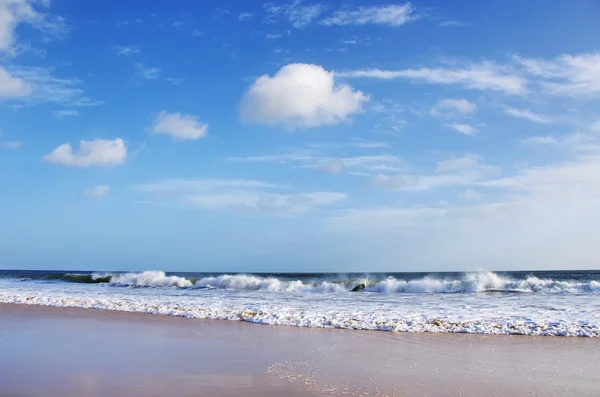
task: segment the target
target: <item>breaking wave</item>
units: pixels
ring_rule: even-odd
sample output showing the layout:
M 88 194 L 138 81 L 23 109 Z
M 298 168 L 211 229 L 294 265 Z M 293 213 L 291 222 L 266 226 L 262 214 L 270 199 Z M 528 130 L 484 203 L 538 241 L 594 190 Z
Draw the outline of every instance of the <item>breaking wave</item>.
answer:
M 466 273 L 453 278 L 428 276 L 416 279 L 401 279 L 390 277 L 383 279 L 370 279 L 366 277 L 362 279 L 322 280 L 295 280 L 246 274 L 237 274 L 213 276 L 196 279 L 167 274 L 162 271 L 146 271 L 137 273 L 113 274 L 72 274 L 56 275 L 51 279 L 77 283 L 95 283 L 116 286 L 139 287 L 163 287 L 216 289 L 254 291 L 283 292 L 342 293 L 346 292 L 397 293 L 421 293 L 430 294 L 453 293 L 483 293 L 487 292 L 522 293 L 548 293 L 581 294 L 600 293 L 600 280 L 557 280 L 540 278 L 532 276 L 521 279 L 515 279 L 490 272 Z

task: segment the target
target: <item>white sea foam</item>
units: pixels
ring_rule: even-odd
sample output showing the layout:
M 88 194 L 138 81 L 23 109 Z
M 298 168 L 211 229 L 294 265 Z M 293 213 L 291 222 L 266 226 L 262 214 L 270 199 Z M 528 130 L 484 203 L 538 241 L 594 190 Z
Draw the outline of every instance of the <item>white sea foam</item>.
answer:
M 164 272 L 156 271 L 147 271 L 140 273 L 129 273 L 121 275 L 116 275 L 111 278 L 110 284 L 125 286 L 161 286 L 186 288 L 191 287 L 251 291 L 288 292 L 319 292 L 323 293 L 338 292 L 347 292 L 356 286 L 362 284 L 366 285 L 365 291 L 379 293 L 464 293 L 487 292 L 527 292 L 584 294 L 589 293 L 600 293 L 600 282 L 594 280 L 588 281 L 560 281 L 549 279 L 541 279 L 532 276 L 522 280 L 515 280 L 490 272 L 469 273 L 459 278 L 452 279 L 427 277 L 411 280 L 398 279 L 391 277 L 380 281 L 358 280 L 347 280 L 338 282 L 328 281 L 316 281 L 312 282 L 297 280 L 283 280 L 273 277 L 264 277 L 240 274 L 232 275 L 223 275 L 198 279 L 195 283 L 185 278 L 177 276 L 166 276 Z
M 189 280 L 185 278 L 177 276 L 166 276 L 165 272 L 159 271 L 146 271 L 139 273 L 132 273 L 120 274 L 112 276 L 109 283 L 113 285 L 128 286 L 165 287 L 176 287 L 183 288 L 190 287 L 194 284 Z M 96 277 L 103 277 L 94 275 Z
M 455 333 L 538 335 L 561 336 L 577 336 L 600 337 L 600 328 L 597 322 L 557 318 L 553 319 L 544 318 L 520 317 L 514 315 L 492 316 L 485 315 L 485 311 L 478 313 L 479 318 L 469 318 L 463 313 L 459 316 L 449 316 L 440 311 L 427 314 L 409 311 L 399 315 L 393 311 L 369 310 L 354 311 L 336 307 L 334 311 L 323 306 L 315 308 L 309 305 L 302 307 L 289 307 L 279 304 L 252 305 L 236 303 L 196 302 L 196 299 L 177 302 L 154 298 L 133 299 L 121 296 L 85 297 L 60 294 L 37 294 L 33 295 L 1 292 L 0 303 L 9 303 L 50 306 L 87 308 L 177 316 L 190 318 L 246 321 L 260 324 L 328 328 L 340 328 L 362 330 L 375 330 L 397 332 L 432 332 Z

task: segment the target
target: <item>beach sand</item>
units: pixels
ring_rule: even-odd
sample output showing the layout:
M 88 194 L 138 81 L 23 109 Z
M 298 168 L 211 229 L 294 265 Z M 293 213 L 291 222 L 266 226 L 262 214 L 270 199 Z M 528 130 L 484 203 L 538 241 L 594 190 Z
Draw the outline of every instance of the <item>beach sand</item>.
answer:
M 595 338 L 467 335 L 461 334 L 394 333 L 269 326 L 230 321 L 196 320 L 182 318 L 108 311 L 0 304 L 0 397 L 46 396 L 332 396 L 600 396 L 600 342 Z

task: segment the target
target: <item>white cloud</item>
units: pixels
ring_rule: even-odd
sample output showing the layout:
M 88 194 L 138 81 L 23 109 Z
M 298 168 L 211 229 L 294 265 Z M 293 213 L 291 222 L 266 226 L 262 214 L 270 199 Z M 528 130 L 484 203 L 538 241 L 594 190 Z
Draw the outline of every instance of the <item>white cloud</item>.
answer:
M 556 138 L 549 136 L 533 136 L 526 138 L 524 141 L 528 143 L 540 144 L 549 145 L 559 145 L 560 143 Z
M 137 76 L 148 80 L 152 80 L 157 79 L 158 76 L 161 71 L 161 69 L 156 67 L 147 67 L 144 62 L 139 62 L 134 64 L 134 66 L 136 70 L 136 74 Z
M 28 95 L 22 98 L 23 101 L 30 104 L 43 103 L 47 102 L 63 106 L 76 107 L 96 106 L 102 104 L 102 102 L 86 96 L 81 86 L 83 82 L 78 79 L 74 79 L 54 76 L 52 69 L 34 67 L 30 68 L 16 67 L 11 67 L 10 71 L 14 77 L 19 79 L 27 87 L 32 88 Z M 2 68 L 0 68 L 0 80 L 2 77 Z M 26 88 L 23 92 L 29 92 Z
M 508 95 L 522 95 L 527 93 L 527 80 L 515 72 L 512 68 L 500 66 L 493 62 L 485 61 L 478 63 L 448 67 L 407 69 L 401 70 L 385 70 L 375 69 L 357 70 L 335 74 L 341 77 L 353 78 L 400 79 L 405 79 L 432 84 L 452 85 L 459 85 L 470 89 L 500 91 Z
M 166 111 L 161 111 L 152 124 L 151 128 L 154 133 L 168 135 L 177 140 L 196 140 L 206 136 L 208 125 L 200 122 L 196 116 L 178 113 L 170 113 Z
M 24 97 L 30 95 L 33 91 L 33 87 L 30 83 L 26 82 L 19 78 L 11 75 L 6 69 L 0 66 L 0 99 L 9 98 L 15 98 Z
M 311 64 L 289 64 L 280 69 L 273 77 L 264 74 L 252 84 L 242 99 L 241 108 L 242 117 L 245 121 L 270 125 L 284 125 L 288 127 L 315 127 L 320 125 L 335 124 L 348 120 L 351 115 L 361 111 L 363 103 L 369 101 L 368 97 L 360 91 L 355 91 L 347 84 L 335 84 L 333 72 L 328 72 L 320 66 Z
M 165 79 L 166 81 L 175 86 L 180 85 L 184 80 L 184 78 L 177 78 L 169 77 Z
M 481 168 L 482 166 L 480 163 L 481 157 L 472 155 L 467 155 L 467 156 L 440 161 L 436 163 L 435 172 L 439 173 L 448 172 L 459 170 L 468 169 Z M 487 165 L 482 167 L 488 167 Z
M 390 5 L 362 7 L 352 10 L 344 8 L 335 12 L 329 17 L 319 22 L 324 25 L 334 25 L 338 26 L 351 25 L 364 25 L 371 24 L 395 27 L 401 26 L 412 20 L 418 19 L 414 6 L 410 3 L 406 3 L 402 5 Z
M 204 35 L 204 33 L 198 30 L 194 30 L 193 32 L 192 30 L 192 36 L 196 37 L 200 37 Z
M 107 195 L 110 191 L 111 189 L 109 186 L 105 185 L 102 185 L 90 188 L 84 190 L 83 194 L 84 196 L 97 197 L 103 197 Z
M 484 196 L 483 194 L 472 189 L 468 189 L 458 194 L 458 197 L 462 199 L 472 201 L 481 200 Z
M 428 175 L 420 175 L 409 173 L 404 173 L 392 176 L 383 174 L 378 175 L 373 181 L 375 186 L 380 188 L 405 191 L 425 191 L 445 187 L 471 185 L 477 183 L 487 176 L 495 175 L 499 172 L 499 168 L 492 166 L 480 163 L 481 158 L 476 156 L 468 156 L 441 161 L 436 164 L 435 173 Z
M 451 123 L 447 125 L 452 128 L 458 132 L 465 135 L 473 136 L 478 130 L 474 127 L 468 124 L 460 123 Z
M 82 140 L 78 150 L 74 151 L 71 145 L 67 143 L 59 146 L 51 153 L 45 156 L 43 159 L 49 162 L 70 166 L 80 167 L 99 166 L 106 166 L 122 164 L 127 156 L 127 149 L 122 138 L 117 138 L 113 140 L 96 139 L 91 141 Z
M 81 114 L 76 110 L 71 109 L 67 109 L 65 110 L 58 110 L 53 112 L 54 116 L 57 118 L 61 119 L 65 117 L 78 116 Z
M 505 109 L 505 112 L 513 117 L 525 119 L 539 124 L 550 124 L 554 122 L 554 119 L 549 116 L 541 115 L 534 113 L 528 109 L 518 109 L 510 107 Z
M 209 210 L 229 210 L 245 212 L 276 213 L 303 213 L 315 207 L 334 204 L 346 200 L 347 196 L 343 193 L 322 191 L 290 194 L 276 193 L 268 191 L 279 186 L 269 183 L 255 180 L 235 179 L 205 179 L 183 180 L 174 179 L 150 184 L 133 186 L 136 190 L 160 195 L 164 199 L 174 198 L 177 203 Z
M 596 133 L 600 133 L 600 120 L 597 121 L 591 125 L 590 129 L 591 131 Z
M 326 7 L 321 4 L 315 4 L 306 6 L 302 6 L 300 0 L 295 0 L 292 4 L 275 5 L 272 3 L 268 3 L 264 5 L 266 16 L 264 20 L 267 23 L 272 23 L 277 21 L 282 16 L 286 18 L 292 25 L 295 29 L 302 29 L 311 24 L 313 20 L 317 18 L 321 13 L 325 11 Z
M 115 51 L 118 56 L 126 56 L 134 54 L 138 54 L 141 52 L 140 51 L 139 47 L 125 46 L 118 46 L 120 47 L 116 47 Z
M 447 98 L 438 101 L 432 108 L 430 112 L 433 116 L 446 115 L 451 116 L 455 114 L 455 112 L 465 115 L 469 115 L 474 113 L 478 110 L 476 104 L 472 103 L 465 99 L 457 99 Z
M 238 19 L 241 21 L 247 21 L 252 19 L 254 15 L 253 13 L 248 12 L 244 12 L 240 14 L 239 13 Z
M 265 39 L 269 40 L 272 39 L 277 39 L 282 37 L 282 35 L 280 34 L 266 34 L 265 37 Z
M 182 21 L 175 21 L 173 24 L 174 27 L 179 27 L 183 25 L 185 23 Z
M 516 61 L 524 67 L 529 73 L 542 79 L 540 84 L 544 90 L 552 94 L 576 97 L 583 96 L 595 96 L 600 94 L 600 53 L 596 52 L 571 55 L 567 54 L 561 55 L 552 60 L 523 58 L 519 57 L 515 57 Z
M 69 29 L 64 18 L 59 16 L 52 15 L 42 12 L 41 9 L 49 5 L 49 1 L 21 0 L 2 0 L 0 3 L 0 54 L 3 53 L 13 57 L 16 53 L 15 48 L 15 32 L 18 26 L 24 23 L 41 32 L 45 39 L 61 39 L 66 37 L 69 33 Z
M 443 21 L 438 24 L 439 27 L 461 27 L 465 26 L 465 23 L 455 20 L 445 20 L 447 21 Z

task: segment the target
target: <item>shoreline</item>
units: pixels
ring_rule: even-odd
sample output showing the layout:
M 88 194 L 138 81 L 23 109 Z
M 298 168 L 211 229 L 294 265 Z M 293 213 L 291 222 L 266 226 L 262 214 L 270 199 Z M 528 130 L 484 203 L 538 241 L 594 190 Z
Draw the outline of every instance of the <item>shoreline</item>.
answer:
M 188 319 L 179 317 L 103 310 L 12 304 L 0 304 L 0 388 L 2 396 L 71 395 L 102 396 L 174 395 L 319 396 L 327 395 L 352 396 L 366 395 L 373 396 L 531 395 L 550 396 L 573 395 L 594 396 L 600 386 L 600 345 L 592 338 L 560 338 L 436 333 L 400 333 L 278 326 L 267 327 L 241 321 Z

